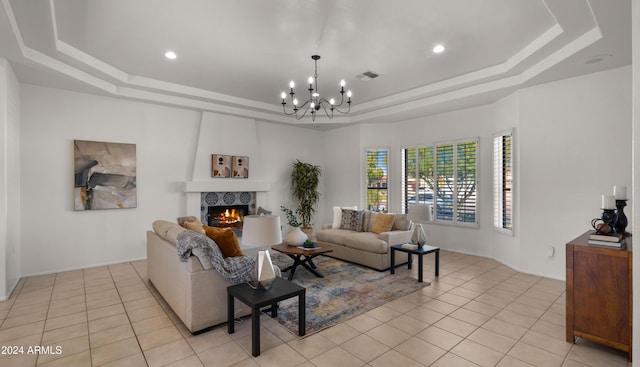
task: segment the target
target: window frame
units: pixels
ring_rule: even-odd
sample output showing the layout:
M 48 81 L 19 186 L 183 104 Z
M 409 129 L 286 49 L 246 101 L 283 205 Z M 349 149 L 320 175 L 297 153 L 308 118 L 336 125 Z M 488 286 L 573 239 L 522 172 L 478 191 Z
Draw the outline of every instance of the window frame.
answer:
M 369 190 L 373 189 L 384 190 L 386 191 L 386 204 L 385 209 L 381 212 L 385 213 L 389 212 L 390 200 L 390 187 L 391 182 L 390 178 L 391 154 L 391 147 L 366 147 L 364 150 L 364 165 L 365 169 L 364 176 L 364 186 L 365 192 L 364 199 L 365 207 L 366 209 L 378 212 L 379 204 L 375 211 L 369 207 Z M 368 159 L 370 151 L 386 151 L 386 187 L 369 187 L 369 161 Z
M 515 142 L 515 129 L 511 128 L 494 134 L 492 140 L 492 159 L 493 163 L 492 176 L 493 214 L 492 226 L 495 231 L 506 235 L 513 236 L 515 228 L 515 171 L 516 167 L 515 162 L 514 148 Z M 510 136 L 509 152 L 510 166 L 510 188 L 505 188 L 504 157 L 504 137 Z M 499 223 L 504 223 L 504 212 L 509 209 L 509 215 L 510 229 Z M 510 194 L 510 207 L 506 208 L 506 202 L 505 195 L 508 190 Z
M 432 148 L 433 160 L 433 165 L 432 170 L 434 177 L 432 178 L 433 182 L 432 192 L 436 205 L 438 194 L 438 186 L 437 182 L 438 168 L 437 154 L 438 147 L 443 147 L 447 145 L 452 145 L 454 160 L 452 168 L 452 178 L 454 191 L 451 193 L 454 197 L 452 209 L 452 219 L 438 219 L 435 205 L 433 216 L 431 223 L 454 226 L 469 228 L 479 228 L 480 201 L 478 197 L 480 190 L 480 138 L 478 137 L 460 139 L 436 142 L 428 144 L 405 146 L 401 147 L 402 165 L 402 175 L 401 179 L 402 193 L 402 208 L 405 213 L 408 206 L 406 172 L 406 149 L 414 149 L 418 152 L 422 148 Z M 475 143 L 475 201 L 474 222 L 466 222 L 458 220 L 458 215 L 457 211 L 458 203 L 458 186 L 457 182 L 458 178 L 458 154 L 459 144 Z M 418 175 L 420 168 L 419 159 L 415 163 L 416 169 L 416 180 L 418 180 Z M 416 153 L 416 159 L 420 155 Z

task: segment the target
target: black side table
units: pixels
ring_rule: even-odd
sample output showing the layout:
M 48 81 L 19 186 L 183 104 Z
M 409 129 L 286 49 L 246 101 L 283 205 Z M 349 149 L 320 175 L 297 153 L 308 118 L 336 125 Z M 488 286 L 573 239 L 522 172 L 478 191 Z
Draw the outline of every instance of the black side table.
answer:
M 402 244 L 391 246 L 391 262 L 390 273 L 394 275 L 396 266 L 395 263 L 395 251 L 399 251 L 403 252 L 408 253 L 408 269 L 411 269 L 412 264 L 412 260 L 411 255 L 414 254 L 418 255 L 418 281 L 423 283 L 423 256 L 430 253 L 435 252 L 435 276 L 438 277 L 439 275 L 439 247 L 425 245 L 424 247 L 419 247 L 415 249 L 401 247 L 404 245 Z
M 269 290 L 256 290 L 246 283 L 230 286 L 227 289 L 227 305 L 228 303 L 227 315 L 228 333 L 231 334 L 235 332 L 234 315 L 234 298 L 238 299 L 247 305 L 252 309 L 252 354 L 255 358 L 260 355 L 260 328 L 259 324 L 261 308 L 271 305 L 271 317 L 277 317 L 277 303 L 286 299 L 297 296 L 299 308 L 299 335 L 304 336 L 306 331 L 305 304 L 305 288 L 277 276 Z

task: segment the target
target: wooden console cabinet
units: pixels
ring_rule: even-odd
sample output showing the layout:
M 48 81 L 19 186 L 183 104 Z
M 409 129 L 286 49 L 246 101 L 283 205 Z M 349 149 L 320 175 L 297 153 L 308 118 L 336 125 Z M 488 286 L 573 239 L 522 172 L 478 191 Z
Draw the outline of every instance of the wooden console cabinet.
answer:
M 588 244 L 589 235 L 594 231 L 589 231 L 566 244 L 566 341 L 573 343 L 579 337 L 627 352 L 631 361 L 632 329 L 632 240 L 630 236 L 625 239 L 626 245 L 621 248 L 614 248 L 592 245 Z

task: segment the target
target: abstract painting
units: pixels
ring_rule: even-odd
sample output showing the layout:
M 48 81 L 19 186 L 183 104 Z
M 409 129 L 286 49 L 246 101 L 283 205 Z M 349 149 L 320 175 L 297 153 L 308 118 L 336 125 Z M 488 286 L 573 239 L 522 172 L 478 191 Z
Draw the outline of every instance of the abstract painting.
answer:
M 231 177 L 231 157 L 232 156 L 228 155 L 212 154 L 212 177 Z
M 133 208 L 137 207 L 136 162 L 136 144 L 103 142 L 80 140 L 74 140 L 74 209 L 77 211 L 107 209 L 114 209 Z
M 233 156 L 232 173 L 233 171 L 232 178 L 248 178 L 249 174 L 249 158 L 245 156 Z

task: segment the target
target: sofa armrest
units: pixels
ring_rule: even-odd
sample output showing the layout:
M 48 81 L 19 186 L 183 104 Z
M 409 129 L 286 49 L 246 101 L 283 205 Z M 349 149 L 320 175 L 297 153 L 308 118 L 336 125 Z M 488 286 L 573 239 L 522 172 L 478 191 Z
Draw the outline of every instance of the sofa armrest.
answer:
M 386 242 L 389 246 L 406 243 L 411 241 L 413 231 L 411 230 L 404 231 L 396 230 L 394 231 L 382 232 L 378 235 L 380 239 Z

